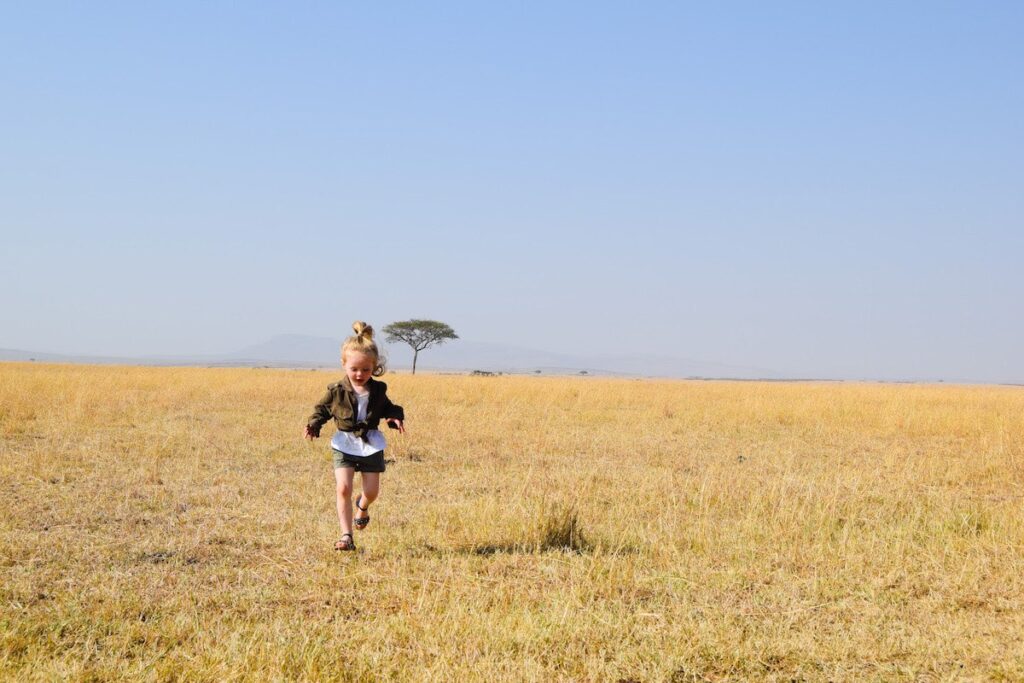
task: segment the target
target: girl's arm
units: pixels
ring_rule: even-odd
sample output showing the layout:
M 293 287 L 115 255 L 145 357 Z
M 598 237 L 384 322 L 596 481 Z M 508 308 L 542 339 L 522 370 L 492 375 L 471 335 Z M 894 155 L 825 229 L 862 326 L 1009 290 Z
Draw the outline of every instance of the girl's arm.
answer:
M 329 388 L 323 398 L 315 405 L 314 410 L 308 419 L 305 431 L 305 438 L 310 439 L 319 438 L 322 425 L 331 418 L 330 405 L 333 399 L 333 391 Z
M 403 408 L 393 403 L 385 396 L 383 408 L 381 413 L 384 418 L 391 428 L 397 429 L 401 433 L 405 433 L 404 422 L 405 417 Z

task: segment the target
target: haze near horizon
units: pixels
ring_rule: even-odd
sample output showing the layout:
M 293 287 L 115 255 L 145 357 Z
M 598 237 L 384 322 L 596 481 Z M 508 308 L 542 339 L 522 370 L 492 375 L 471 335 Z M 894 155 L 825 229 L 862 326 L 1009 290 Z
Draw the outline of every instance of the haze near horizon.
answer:
M 771 369 L 790 376 L 1022 382 L 1024 186 L 1023 6 L 1008 2 L 979 6 L 888 4 L 733 3 L 714 7 L 657 2 L 630 8 L 605 3 L 342 6 L 327 4 L 242 8 L 186 2 L 171 6 L 34 4 L 0 9 L 1 69 L 7 94 L 0 185 L 4 253 L 0 261 L 0 348 L 94 355 L 187 355 L 240 349 L 285 333 L 337 338 L 358 318 L 376 325 L 419 316 L 452 324 L 462 339 L 585 355 L 656 355 Z

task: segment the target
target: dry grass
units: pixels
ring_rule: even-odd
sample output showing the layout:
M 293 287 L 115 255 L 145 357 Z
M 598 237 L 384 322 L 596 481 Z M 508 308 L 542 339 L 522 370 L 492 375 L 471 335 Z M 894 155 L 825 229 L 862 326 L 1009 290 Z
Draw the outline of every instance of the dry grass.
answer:
M 605 681 L 798 680 L 1024 680 L 1024 390 L 1018 388 L 893 385 L 722 383 L 507 377 L 388 376 L 391 396 L 408 409 L 410 433 L 393 441 L 382 495 L 368 530 L 357 534 L 358 552 L 341 555 L 330 550 L 337 533 L 327 439 L 309 445 L 300 438 L 305 416 L 335 373 L 262 370 L 170 369 L 1 364 L 0 377 L 0 677 L 21 680 L 566 680 Z

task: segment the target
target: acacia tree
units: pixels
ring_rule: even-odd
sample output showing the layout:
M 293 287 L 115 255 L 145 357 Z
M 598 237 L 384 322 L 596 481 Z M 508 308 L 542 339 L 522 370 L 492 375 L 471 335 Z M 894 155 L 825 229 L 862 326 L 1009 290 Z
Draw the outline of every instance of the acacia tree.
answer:
M 389 342 L 401 341 L 408 344 L 414 351 L 412 373 L 415 374 L 417 358 L 420 351 L 432 346 L 441 344 L 448 340 L 460 338 L 450 326 L 442 322 L 431 320 L 414 319 L 405 321 L 391 323 L 382 328 Z

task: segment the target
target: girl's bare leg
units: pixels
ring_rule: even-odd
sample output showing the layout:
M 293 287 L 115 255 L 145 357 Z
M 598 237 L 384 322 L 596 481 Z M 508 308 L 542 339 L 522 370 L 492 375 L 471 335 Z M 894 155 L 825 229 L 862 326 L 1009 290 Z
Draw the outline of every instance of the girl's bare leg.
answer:
M 361 499 L 357 499 L 362 508 L 366 508 L 378 498 L 380 487 L 380 473 L 361 472 L 361 482 L 362 488 Z M 368 513 L 360 511 L 358 516 L 363 516 Z
M 336 483 L 337 511 L 342 534 L 352 534 L 352 510 L 351 503 L 354 475 L 354 469 L 345 467 L 334 468 Z

